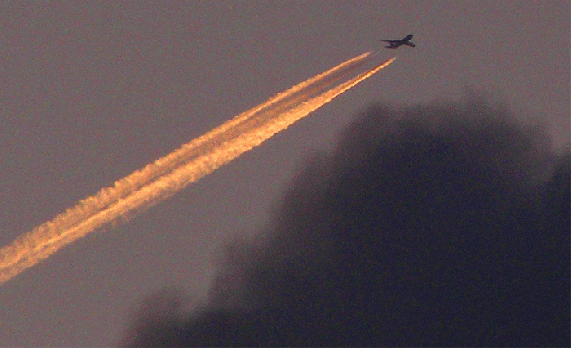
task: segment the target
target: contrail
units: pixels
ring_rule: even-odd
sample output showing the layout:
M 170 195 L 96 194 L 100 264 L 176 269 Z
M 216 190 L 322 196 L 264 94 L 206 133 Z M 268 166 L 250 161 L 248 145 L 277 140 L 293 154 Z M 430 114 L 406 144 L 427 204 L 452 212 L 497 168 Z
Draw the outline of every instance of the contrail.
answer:
M 365 53 L 349 60 L 325 72 L 307 80 L 274 97 L 254 108 L 245 112 L 202 136 L 184 145 L 170 154 L 116 182 L 113 187 L 104 188 L 95 195 L 87 198 L 50 221 L 17 238 L 13 243 L 0 249 L 0 284 L 41 261 L 66 245 L 101 227 L 124 220 L 174 194 L 180 190 L 266 140 L 330 101 L 337 96 L 390 64 L 395 58 L 390 59 L 366 72 L 320 94 L 316 95 L 365 63 L 369 53 Z

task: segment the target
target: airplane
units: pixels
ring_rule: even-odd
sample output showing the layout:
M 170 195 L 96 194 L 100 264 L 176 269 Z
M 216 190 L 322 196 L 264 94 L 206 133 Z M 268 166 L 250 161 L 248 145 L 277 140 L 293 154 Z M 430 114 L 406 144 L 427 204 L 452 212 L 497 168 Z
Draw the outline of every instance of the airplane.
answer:
M 413 35 L 412 34 L 408 35 L 404 38 L 400 40 L 380 40 L 388 43 L 390 44 L 387 46 L 384 48 L 395 49 L 403 45 L 407 45 L 411 47 L 415 47 L 415 44 L 410 41 L 412 39 Z

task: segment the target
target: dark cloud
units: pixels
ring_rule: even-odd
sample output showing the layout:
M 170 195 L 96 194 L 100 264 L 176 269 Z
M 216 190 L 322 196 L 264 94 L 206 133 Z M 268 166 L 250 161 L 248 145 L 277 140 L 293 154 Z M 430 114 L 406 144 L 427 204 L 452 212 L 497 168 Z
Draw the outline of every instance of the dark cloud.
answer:
M 540 128 L 519 125 L 507 108 L 477 97 L 464 102 L 400 108 L 377 105 L 368 110 L 346 129 L 332 154 L 318 154 L 309 159 L 273 213 L 272 222 L 258 242 L 233 244 L 228 253 L 228 268 L 214 285 L 211 306 L 184 319 L 162 314 L 159 320 L 148 320 L 165 306 L 149 307 L 125 344 L 133 346 L 156 345 L 184 346 L 229 345 L 312 345 L 549 346 L 570 346 L 570 156 L 555 156 Z

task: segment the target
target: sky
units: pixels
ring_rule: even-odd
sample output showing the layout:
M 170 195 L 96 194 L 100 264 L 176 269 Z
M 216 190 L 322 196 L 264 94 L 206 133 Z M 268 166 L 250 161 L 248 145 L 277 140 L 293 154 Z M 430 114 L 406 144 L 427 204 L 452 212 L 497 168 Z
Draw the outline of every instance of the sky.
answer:
M 40 2 L 13 2 L 0 4 L 0 73 L 2 78 L 0 120 L 0 245 L 7 245 L 19 235 L 54 217 L 80 200 L 285 89 L 365 51 L 378 52 L 379 62 L 396 55 L 397 59 L 391 66 L 276 137 L 127 223 L 86 237 L 0 286 L 0 346 L 116 346 L 144 299 L 166 288 L 182 289 L 188 307 L 198 306 L 206 297 L 224 257 L 225 246 L 238 238 L 258 233 L 271 221 L 271 212 L 311 154 L 332 150 L 345 128 L 373 103 L 402 107 L 463 100 L 473 90 L 513 110 L 520 124 L 543 124 L 555 151 L 567 151 L 569 142 L 570 88 L 570 1 L 372 1 L 250 2 L 86 2 Z M 404 47 L 396 51 L 381 49 L 380 39 L 400 38 L 414 33 L 415 48 Z

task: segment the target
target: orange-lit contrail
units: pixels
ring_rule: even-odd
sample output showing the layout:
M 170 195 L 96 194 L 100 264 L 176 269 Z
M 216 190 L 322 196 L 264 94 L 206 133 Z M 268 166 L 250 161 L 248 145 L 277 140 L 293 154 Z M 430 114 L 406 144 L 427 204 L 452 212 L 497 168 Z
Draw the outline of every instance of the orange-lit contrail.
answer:
M 363 65 L 369 53 L 365 53 L 295 86 L 252 109 L 239 115 L 215 129 L 196 139 L 140 170 L 116 182 L 113 187 L 104 188 L 95 195 L 81 201 L 75 206 L 52 220 L 37 227 L 30 232 L 19 237 L 11 244 L 0 249 L 0 284 L 51 255 L 64 246 L 103 226 L 129 217 L 155 204 L 179 191 L 188 185 L 234 159 L 330 101 L 337 96 L 390 64 L 394 58 L 387 61 L 362 74 L 319 94 L 347 74 Z

